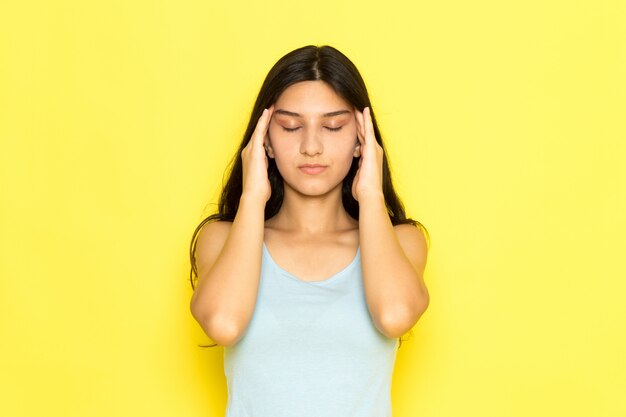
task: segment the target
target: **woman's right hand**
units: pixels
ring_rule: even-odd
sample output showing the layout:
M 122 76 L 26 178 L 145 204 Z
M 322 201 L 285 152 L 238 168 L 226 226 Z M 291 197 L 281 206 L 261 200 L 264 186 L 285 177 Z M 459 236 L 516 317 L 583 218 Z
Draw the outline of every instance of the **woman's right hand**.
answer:
M 268 201 L 271 195 L 271 187 L 268 175 L 268 161 L 264 144 L 264 139 L 268 132 L 269 125 L 274 108 L 273 104 L 269 109 L 265 109 L 257 122 L 256 127 L 249 142 L 241 151 L 243 184 L 242 196 L 250 196 L 257 197 L 264 202 Z

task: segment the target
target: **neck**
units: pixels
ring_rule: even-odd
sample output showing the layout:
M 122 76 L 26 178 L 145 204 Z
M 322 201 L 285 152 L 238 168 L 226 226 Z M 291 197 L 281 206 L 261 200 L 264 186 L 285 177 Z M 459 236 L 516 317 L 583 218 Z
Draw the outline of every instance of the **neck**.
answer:
M 353 219 L 343 207 L 341 191 L 342 185 L 340 184 L 334 189 L 323 195 L 314 196 L 304 195 L 290 188 L 285 184 L 285 190 L 283 202 L 279 211 L 274 217 L 267 222 L 268 226 L 294 234 L 316 236 L 335 233 L 358 227 L 358 220 Z

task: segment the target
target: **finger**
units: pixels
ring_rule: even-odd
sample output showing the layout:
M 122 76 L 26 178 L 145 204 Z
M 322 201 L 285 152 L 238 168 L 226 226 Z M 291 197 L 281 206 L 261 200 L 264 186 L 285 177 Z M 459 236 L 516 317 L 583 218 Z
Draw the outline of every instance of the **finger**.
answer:
M 266 134 L 268 130 L 271 118 L 272 108 L 272 106 L 270 106 L 270 107 L 266 109 L 266 112 L 264 116 L 263 121 L 262 130 L 263 134 Z
M 368 106 L 366 109 L 366 115 L 364 114 L 365 125 L 366 133 L 366 137 L 368 136 L 374 140 L 375 140 L 375 134 L 371 117 L 370 109 Z
M 264 125 L 266 117 L 266 115 L 268 111 L 267 109 L 264 109 L 262 113 L 257 122 L 255 129 L 253 133 L 253 136 L 260 136 L 257 134 L 264 130 Z
M 360 138 L 362 139 L 364 131 L 363 130 L 363 113 L 357 110 L 356 112 L 357 126 L 357 134 L 358 132 Z
M 269 129 L 269 126 L 273 115 L 274 109 L 275 108 L 274 105 L 271 105 L 268 109 L 266 126 L 265 128 L 265 132 L 266 134 Z
M 268 112 L 266 116 L 266 122 L 263 131 L 263 140 L 266 153 L 267 151 L 267 145 L 269 145 L 269 128 L 273 114 L 275 108 L 273 104 L 268 108 Z M 265 139 L 267 136 L 267 144 L 265 143 Z
M 268 118 L 269 111 L 268 109 L 264 109 L 261 116 L 259 118 L 256 125 L 255 130 L 253 133 L 252 138 L 253 144 L 251 145 L 255 147 L 262 146 L 265 134 L 266 134 L 268 125 L 269 125 L 268 121 L 269 117 Z

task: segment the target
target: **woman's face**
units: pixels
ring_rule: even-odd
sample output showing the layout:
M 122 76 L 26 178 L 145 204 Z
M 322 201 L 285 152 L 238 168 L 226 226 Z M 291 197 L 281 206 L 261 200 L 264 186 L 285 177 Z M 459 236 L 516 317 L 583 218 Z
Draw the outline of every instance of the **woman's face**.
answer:
M 285 90 L 276 101 L 266 140 L 268 156 L 274 158 L 278 169 L 285 182 L 292 187 L 307 189 L 307 193 L 324 193 L 342 182 L 349 171 L 353 157 L 360 157 L 360 145 L 358 140 L 354 107 L 340 97 L 328 84 L 322 81 L 303 81 L 292 85 Z M 321 169 L 302 169 L 303 164 L 318 164 L 325 167 Z

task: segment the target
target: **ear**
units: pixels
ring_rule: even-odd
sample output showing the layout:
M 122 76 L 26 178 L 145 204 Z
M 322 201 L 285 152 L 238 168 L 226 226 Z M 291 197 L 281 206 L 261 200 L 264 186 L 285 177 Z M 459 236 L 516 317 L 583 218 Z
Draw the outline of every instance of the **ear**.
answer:
M 355 149 L 353 153 L 353 157 L 358 158 L 356 157 L 360 157 L 361 153 L 361 146 L 360 142 L 357 137 L 357 142 L 355 146 Z
M 273 149 L 269 140 L 269 138 L 266 134 L 266 140 L 264 141 L 264 145 L 265 151 L 268 157 L 273 158 L 275 157 Z

